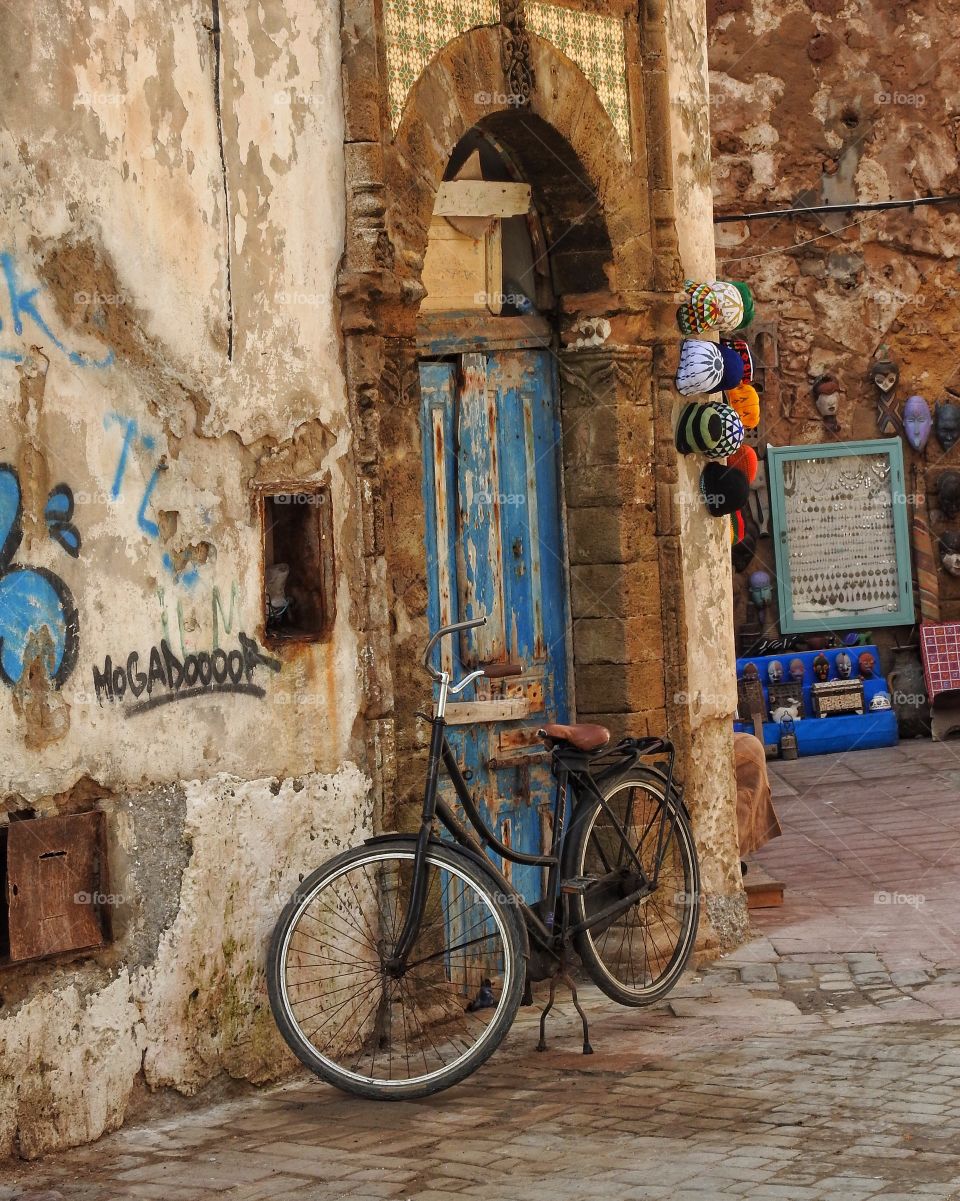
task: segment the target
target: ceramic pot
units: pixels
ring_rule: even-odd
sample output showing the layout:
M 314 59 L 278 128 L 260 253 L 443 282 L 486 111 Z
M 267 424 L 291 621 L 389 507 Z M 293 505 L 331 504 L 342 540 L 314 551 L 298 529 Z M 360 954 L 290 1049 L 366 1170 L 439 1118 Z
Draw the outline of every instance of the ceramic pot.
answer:
M 930 737 L 930 708 L 926 693 L 926 687 L 918 649 L 913 646 L 892 648 L 892 666 L 887 678 L 892 704 L 897 720 L 900 736 L 904 738 Z

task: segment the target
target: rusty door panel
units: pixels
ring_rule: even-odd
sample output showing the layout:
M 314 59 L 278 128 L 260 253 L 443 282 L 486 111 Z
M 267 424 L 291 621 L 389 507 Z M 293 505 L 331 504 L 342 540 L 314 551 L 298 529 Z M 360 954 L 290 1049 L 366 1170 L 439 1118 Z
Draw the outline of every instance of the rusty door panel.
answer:
M 17 961 L 99 946 L 104 940 L 96 906 L 97 895 L 106 891 L 103 867 L 103 812 L 92 812 L 74 815 L 11 822 L 7 834 L 7 888 L 8 892 L 10 959 Z
M 560 507 L 557 396 L 551 356 L 540 349 L 464 354 L 459 362 L 421 362 L 430 628 L 486 613 L 489 622 L 479 637 L 460 645 L 453 670 L 479 662 L 521 662 L 525 670 L 521 676 L 481 681 L 456 710 L 465 723 L 452 728 L 449 735 L 462 766 L 472 773 L 471 787 L 491 828 L 519 849 L 536 853 L 543 845 L 542 811 L 553 796 L 548 760 L 536 740 L 536 729 L 547 720 L 567 720 L 566 600 Z M 531 901 L 540 897 L 541 877 L 539 869 L 512 866 L 511 879 Z M 527 716 L 517 720 L 499 720 L 509 701 L 523 701 Z

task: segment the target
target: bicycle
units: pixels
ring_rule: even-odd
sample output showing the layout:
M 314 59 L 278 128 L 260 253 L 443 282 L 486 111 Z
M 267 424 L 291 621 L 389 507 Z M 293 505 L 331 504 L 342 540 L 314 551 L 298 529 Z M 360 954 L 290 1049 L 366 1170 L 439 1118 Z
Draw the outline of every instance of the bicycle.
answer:
M 328 1083 L 361 1097 L 398 1100 L 426 1097 L 465 1079 L 492 1055 L 510 1028 L 521 1002 L 532 1003 L 530 982 L 550 978 L 550 999 L 540 1018 L 540 1050 L 546 1049 L 545 1025 L 559 979 L 569 986 L 583 1026 L 584 1053 L 590 1053 L 588 1026 L 567 965 L 572 948 L 589 976 L 606 995 L 626 1006 L 648 1006 L 663 997 L 678 980 L 693 950 L 699 915 L 699 869 L 686 808 L 674 781 L 674 748 L 666 738 L 623 739 L 611 747 L 609 731 L 597 725 L 546 725 L 537 733 L 549 748 L 556 785 L 550 851 L 532 855 L 503 844 L 485 823 L 445 735 L 446 701 L 480 678 L 521 674 L 521 665 L 497 664 L 471 670 L 456 684 L 430 661 L 441 638 L 484 624 L 484 618 L 443 627 L 428 642 L 423 664 L 439 688 L 434 709 L 420 828 L 416 834 L 382 834 L 338 855 L 305 878 L 280 915 L 271 940 L 267 968 L 269 1000 L 280 1032 L 300 1061 Z M 484 852 L 484 846 L 508 861 L 545 868 L 546 883 L 541 900 L 529 905 Z M 441 764 L 448 774 L 469 826 L 437 791 Z

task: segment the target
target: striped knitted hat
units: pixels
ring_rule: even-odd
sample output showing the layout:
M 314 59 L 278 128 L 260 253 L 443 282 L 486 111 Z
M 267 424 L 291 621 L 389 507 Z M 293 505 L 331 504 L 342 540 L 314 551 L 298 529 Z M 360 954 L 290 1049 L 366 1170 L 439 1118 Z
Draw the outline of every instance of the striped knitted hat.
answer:
M 684 286 L 689 298 L 687 302 L 679 307 L 677 315 L 678 326 L 683 334 L 695 334 L 721 325 L 723 318 L 720 298 L 714 293 L 711 285 L 687 280 Z
M 676 376 L 676 386 L 681 395 L 691 395 L 710 392 L 718 387 L 722 379 L 724 370 L 724 360 L 719 348 L 715 343 L 708 341 L 688 339 L 681 344 L 678 370 Z
M 752 385 L 744 383 L 726 393 L 726 399 L 737 413 L 746 429 L 754 429 L 759 425 L 760 417 L 760 397 Z
M 731 528 L 731 545 L 735 546 L 743 541 L 745 534 L 745 526 L 742 513 L 739 511 L 730 514 Z
M 721 318 L 716 327 L 725 331 L 732 331 L 738 328 L 744 317 L 744 299 L 737 287 L 732 283 L 725 281 L 711 281 L 709 285 L 718 301 L 721 312 Z
M 738 353 L 742 360 L 744 369 L 742 383 L 752 384 L 753 380 L 754 369 L 750 347 L 744 338 L 728 338 L 721 342 L 721 345 L 728 345 Z
M 735 453 L 743 443 L 745 435 L 743 424 L 734 409 L 727 405 L 717 405 L 716 407 L 720 415 L 722 423 L 722 430 L 719 440 L 714 448 L 704 452 L 709 458 L 718 459 L 724 459 Z
M 675 437 L 675 448 L 682 454 L 699 453 L 712 455 L 723 433 L 724 423 L 718 406 L 693 402 L 686 405 L 681 412 L 678 420 Z

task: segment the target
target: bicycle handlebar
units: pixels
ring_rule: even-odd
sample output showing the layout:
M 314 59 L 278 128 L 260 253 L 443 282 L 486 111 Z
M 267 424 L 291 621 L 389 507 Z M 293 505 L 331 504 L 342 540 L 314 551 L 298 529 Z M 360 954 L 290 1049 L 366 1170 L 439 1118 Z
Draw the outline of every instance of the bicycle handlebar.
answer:
M 436 645 L 442 637 L 462 630 L 476 628 L 486 624 L 488 618 L 484 617 L 478 619 L 456 623 L 440 628 L 429 641 L 426 647 L 423 660 L 423 665 L 433 680 L 440 681 L 441 673 L 430 664 L 430 657 Z

